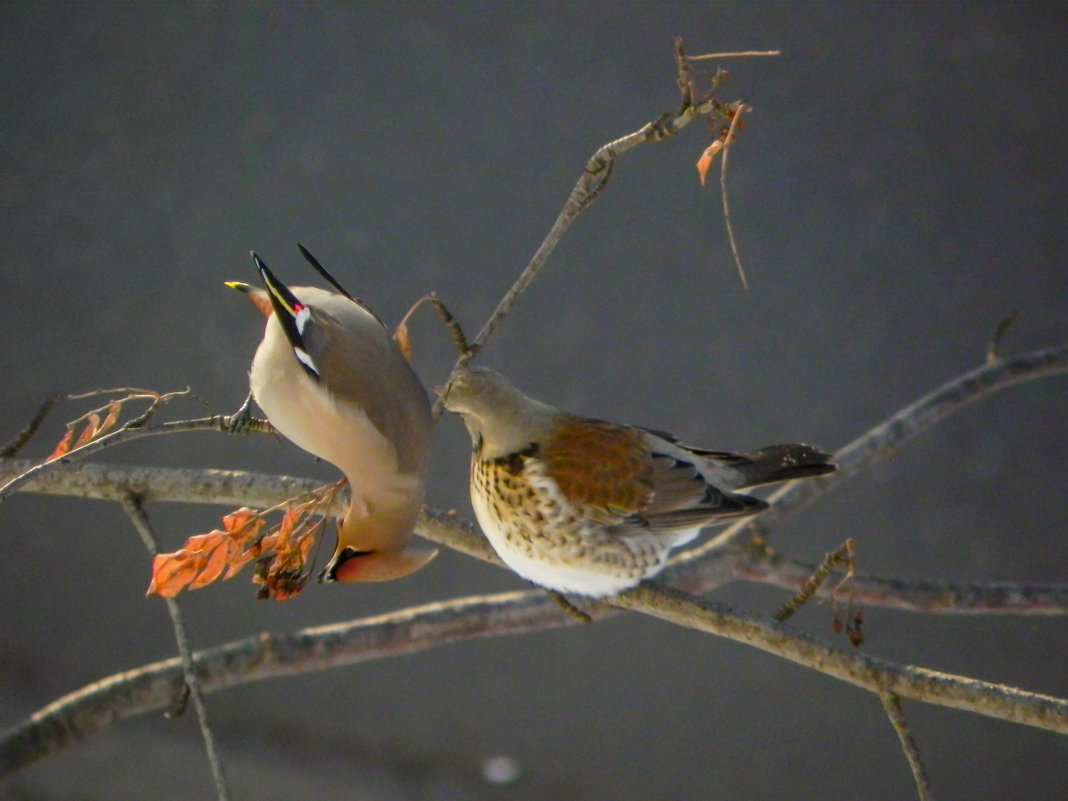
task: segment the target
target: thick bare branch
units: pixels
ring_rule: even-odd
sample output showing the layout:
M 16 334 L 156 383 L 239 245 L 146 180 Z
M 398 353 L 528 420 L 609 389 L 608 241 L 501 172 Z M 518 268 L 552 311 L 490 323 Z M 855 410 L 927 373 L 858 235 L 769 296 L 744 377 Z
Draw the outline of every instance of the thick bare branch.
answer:
M 287 634 L 264 633 L 195 653 L 193 659 L 204 691 L 209 693 L 249 682 L 299 674 L 415 652 L 461 640 L 554 627 L 574 622 L 542 592 L 522 592 L 448 601 L 356 621 L 309 628 Z M 183 690 L 185 679 L 180 658 L 172 658 L 103 679 L 53 702 L 0 738 L 0 779 L 80 741 L 122 719 L 170 707 Z
M 322 482 L 308 478 L 230 470 L 156 468 L 83 462 L 79 465 L 66 465 L 35 478 L 21 490 L 121 502 L 124 492 L 133 491 L 145 500 L 268 508 L 316 488 Z M 1068 615 L 1068 585 L 1006 582 L 990 582 L 966 584 L 858 575 L 854 596 L 866 606 L 949 614 L 1021 614 Z M 729 581 L 751 581 L 780 586 L 794 593 L 812 575 L 817 565 L 753 548 L 720 549 L 699 563 L 681 562 L 663 573 L 663 580 L 693 593 L 706 593 Z M 502 564 L 488 543 L 470 522 L 442 509 L 425 509 L 415 530 L 428 539 L 487 562 Z M 0 459 L 0 481 L 33 465 L 27 459 Z M 340 499 L 329 512 L 342 513 L 345 502 Z
M 144 467 L 87 463 L 65 465 L 36 478 L 21 491 L 120 501 L 127 490 L 149 501 L 217 504 L 231 508 L 246 505 L 265 509 L 313 490 L 321 484 L 320 480 L 228 470 Z M 856 600 L 867 606 L 950 614 L 1015 614 L 1068 615 L 1068 585 L 1002 582 L 968 584 L 858 575 L 855 587 Z M 815 572 L 816 564 L 750 548 L 721 549 L 699 562 L 681 561 L 662 574 L 663 581 L 695 593 L 709 592 L 727 582 L 737 580 L 759 582 L 795 591 Z M 490 546 L 472 524 L 450 511 L 425 509 L 415 530 L 428 539 L 484 561 L 501 564 Z M 19 474 L 33 463 L 26 460 L 0 459 L 0 480 Z M 333 513 L 343 511 L 343 500 L 337 500 Z
M 147 501 L 213 504 L 231 507 L 245 505 L 266 508 L 319 487 L 323 481 L 280 475 L 272 475 L 235 470 L 146 467 L 88 462 L 61 464 L 57 461 L 51 469 L 33 476 L 17 489 L 22 492 L 48 494 L 114 501 L 121 501 L 126 492 L 132 492 Z M 0 459 L 0 481 L 8 481 L 34 467 L 36 463 L 22 459 Z M 336 511 L 341 512 L 343 507 L 339 503 Z
M 575 621 L 541 592 L 451 601 L 367 620 L 312 629 L 285 636 L 263 635 L 197 654 L 196 661 L 208 692 L 235 684 L 415 651 L 463 639 L 566 625 Z M 771 624 L 726 612 L 678 591 L 642 587 L 618 601 L 622 606 L 750 644 L 879 693 L 937 703 L 1060 732 L 1068 732 L 1068 702 L 978 681 L 844 653 L 786 633 Z M 99 682 L 44 709 L 8 735 L 0 746 L 0 773 L 10 772 L 84 737 L 112 721 L 166 706 L 179 690 L 182 680 L 179 660 L 170 660 Z M 27 480 L 20 490 L 116 499 L 131 490 L 153 499 L 269 506 L 312 488 L 319 482 L 230 471 L 174 470 L 81 465 L 57 467 Z M 1017 356 L 973 371 L 899 413 L 842 451 L 847 476 L 878 458 L 880 450 L 896 445 L 959 408 L 994 391 L 1028 380 L 1064 372 L 1068 367 L 1068 348 Z M 992 611 L 1004 605 L 1018 609 L 1064 612 L 1064 587 L 1030 589 L 1000 585 L 970 587 L 858 578 L 858 599 L 866 603 L 951 611 L 953 603 L 968 611 Z M 809 576 L 813 567 L 717 544 L 703 559 L 678 559 L 663 577 L 689 590 L 707 590 L 737 576 L 796 586 Z M 419 521 L 420 534 L 479 558 L 498 561 L 483 538 L 450 513 L 429 512 Z M 0 460 L 0 476 L 21 473 L 27 462 Z M 789 492 L 779 496 L 778 504 L 798 501 Z M 612 612 L 596 611 L 597 619 Z
M 876 693 L 890 692 L 900 697 L 945 706 L 1068 735 L 1068 700 L 1029 692 L 1020 689 L 913 666 L 905 666 L 859 653 L 846 653 L 806 638 L 789 634 L 777 625 L 733 612 L 720 605 L 665 586 L 646 583 L 613 599 L 612 605 L 645 613 L 676 624 L 738 641 Z
M 285 636 L 266 633 L 196 653 L 193 658 L 205 692 L 275 677 L 299 674 L 415 652 L 467 639 L 520 633 L 578 623 L 543 592 L 521 592 L 442 602 L 361 620 L 306 629 Z M 889 691 L 899 696 L 968 711 L 1068 734 L 1068 701 L 977 680 L 893 663 L 856 653 L 846 653 L 785 631 L 773 623 L 747 617 L 682 592 L 655 585 L 644 585 L 613 600 L 615 606 L 649 614 L 676 624 L 733 639 L 880 694 Z M 170 659 L 109 677 L 51 703 L 0 739 L 0 777 L 6 776 L 87 737 L 121 719 L 167 707 L 182 690 L 183 676 L 180 659 Z M 600 619 L 615 612 L 598 610 L 593 617 Z

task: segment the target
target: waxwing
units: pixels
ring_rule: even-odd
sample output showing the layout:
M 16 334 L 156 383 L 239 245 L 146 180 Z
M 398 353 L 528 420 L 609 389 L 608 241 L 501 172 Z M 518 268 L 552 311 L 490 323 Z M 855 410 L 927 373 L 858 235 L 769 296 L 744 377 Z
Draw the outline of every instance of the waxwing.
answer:
M 250 392 L 273 426 L 296 445 L 338 467 L 348 479 L 351 497 L 339 527 L 337 548 L 319 578 L 326 581 L 385 581 L 412 574 L 430 561 L 438 550 L 408 545 L 423 502 L 433 419 L 426 391 L 380 320 L 364 303 L 348 294 L 304 247 L 299 248 L 307 260 L 336 291 L 314 287 L 285 287 L 254 252 L 252 256 L 266 289 L 229 281 L 227 285 L 244 293 L 268 320 L 250 369 Z

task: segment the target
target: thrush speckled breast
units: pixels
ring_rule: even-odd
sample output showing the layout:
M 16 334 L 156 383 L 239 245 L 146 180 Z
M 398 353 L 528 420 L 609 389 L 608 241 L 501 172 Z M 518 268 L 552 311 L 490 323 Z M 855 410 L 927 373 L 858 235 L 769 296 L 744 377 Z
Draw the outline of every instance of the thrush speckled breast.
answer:
M 445 407 L 461 415 L 472 439 L 471 498 L 478 522 L 502 560 L 523 577 L 550 590 L 596 598 L 615 595 L 660 572 L 672 550 L 693 540 L 703 528 L 761 512 L 767 504 L 741 491 L 766 484 L 824 475 L 835 469 L 824 451 L 802 444 L 774 445 L 749 454 L 709 451 L 683 445 L 664 432 L 579 417 L 527 397 L 496 372 L 483 368 L 458 368 L 443 395 Z

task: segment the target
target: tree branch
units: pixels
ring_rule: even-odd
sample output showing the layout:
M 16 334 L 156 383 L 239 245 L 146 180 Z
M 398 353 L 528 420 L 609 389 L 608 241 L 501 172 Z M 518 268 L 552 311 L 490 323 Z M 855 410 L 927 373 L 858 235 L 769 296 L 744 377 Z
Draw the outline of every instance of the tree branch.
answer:
M 206 693 L 249 682 L 316 671 L 417 652 L 463 640 L 579 624 L 544 593 L 535 591 L 466 598 L 426 605 L 361 620 L 305 629 L 286 635 L 264 633 L 196 653 L 192 656 Z M 1061 733 L 1068 733 L 1068 701 L 983 681 L 894 663 L 857 653 L 846 653 L 785 631 L 778 625 L 728 611 L 721 606 L 660 585 L 644 584 L 611 601 L 617 607 L 643 612 L 679 625 L 733 639 L 877 693 L 892 692 L 898 696 L 959 709 Z M 184 679 L 180 659 L 174 658 L 115 675 L 89 685 L 46 706 L 0 738 L 0 777 L 8 776 L 120 720 L 167 707 L 181 690 Z M 595 612 L 597 619 L 616 613 L 610 610 Z
M 567 625 L 575 622 L 541 592 L 456 600 L 403 611 L 371 619 L 316 628 L 281 636 L 265 634 L 196 654 L 195 661 L 207 692 L 240 683 L 417 651 L 458 640 Z M 618 605 L 677 623 L 741 641 L 870 690 L 945 705 L 1063 733 L 1068 732 L 1068 701 L 839 651 L 785 633 L 780 627 L 728 612 L 677 590 L 642 587 L 620 597 Z M 180 660 L 174 659 L 107 679 L 47 706 L 0 741 L 0 775 L 4 775 L 84 737 L 115 720 L 166 706 L 182 684 Z M 124 491 L 141 491 L 145 498 L 269 506 L 315 487 L 318 482 L 229 471 L 169 470 L 62 464 L 28 478 L 21 490 L 118 499 Z M 958 409 L 990 393 L 1026 381 L 1067 371 L 1068 348 L 1029 353 L 979 368 L 933 392 L 842 450 L 845 476 L 851 476 L 893 446 Z M 693 555 L 676 560 L 662 577 L 689 589 L 708 589 L 734 577 L 740 563 L 775 583 L 798 571 L 807 578 L 810 566 L 780 561 L 758 568 L 741 560 L 739 545 L 726 546 L 722 536 Z M 422 516 L 417 530 L 425 536 L 479 558 L 498 561 L 483 538 L 451 514 L 431 511 Z M 862 579 L 883 602 L 912 593 L 934 597 L 958 596 L 970 612 L 996 607 L 986 586 L 970 594 L 952 586 Z M 798 505 L 806 484 L 779 494 L 769 515 L 780 518 L 779 505 Z M 8 459 L 0 462 L 4 475 L 23 471 L 26 462 Z M 1047 603 L 1019 603 L 1016 590 L 1002 593 L 1006 603 L 1036 609 Z M 1041 588 L 1045 598 L 1063 604 L 1064 588 Z M 974 595 L 987 596 L 973 604 Z
M 748 616 L 728 611 L 723 605 L 693 596 L 676 589 L 647 582 L 612 599 L 613 606 L 642 612 L 681 626 L 725 637 L 746 644 L 875 693 L 891 692 L 901 697 L 958 709 L 1021 724 L 1033 726 L 1068 735 L 1068 700 L 1025 691 L 1020 689 L 918 667 L 901 665 L 860 653 L 846 653 L 803 637 L 788 634 L 782 627 Z
M 771 508 L 754 518 L 734 524 L 701 547 L 688 551 L 676 558 L 687 560 L 698 559 L 741 539 L 753 539 L 765 534 L 778 523 L 829 490 L 852 478 L 869 466 L 892 454 L 899 445 L 963 408 L 1001 390 L 1034 380 L 1068 373 L 1068 345 L 1016 355 L 986 363 L 950 381 L 906 407 L 836 452 L 834 459 L 838 467 L 837 472 L 814 479 L 788 483 L 768 497 Z
M 184 685 L 193 701 L 219 801 L 229 801 L 230 793 L 223 764 L 217 750 L 200 681 L 193 660 L 192 651 L 179 605 L 177 599 L 167 597 L 165 601 L 171 618 L 182 665 Z M 140 498 L 128 491 L 120 503 L 141 538 L 150 556 L 154 557 L 159 552 L 158 543 Z
M 431 604 L 371 618 L 304 629 L 287 634 L 271 634 L 266 632 L 195 653 L 193 659 L 205 693 L 210 693 L 249 682 L 300 674 L 392 656 L 399 656 L 471 638 L 523 632 L 569 624 L 573 621 L 540 590 L 463 599 Z M 104 678 L 51 703 L 0 738 L 0 779 L 35 763 L 125 718 L 168 708 L 182 690 L 185 681 L 180 657 L 176 657 Z
M 930 786 L 925 767 L 920 757 L 918 748 L 905 719 L 898 696 L 889 692 L 883 692 L 879 694 L 885 711 L 899 738 L 903 751 L 910 766 L 920 801 L 932 801 Z
M 138 495 L 148 502 L 180 502 L 268 508 L 318 488 L 320 480 L 229 470 L 146 467 L 87 463 L 65 465 L 35 478 L 20 489 L 26 492 L 120 501 L 127 491 Z M 995 582 L 964 584 L 860 575 L 855 580 L 856 599 L 867 606 L 949 614 L 988 614 L 1068 615 L 1068 585 Z M 661 575 L 664 581 L 693 593 L 705 593 L 733 580 L 758 582 L 794 591 L 814 572 L 816 564 L 752 548 L 735 547 L 717 550 L 699 561 L 681 559 Z M 445 510 L 424 509 L 415 530 L 423 537 L 484 561 L 502 564 L 484 537 L 468 522 Z M 17 475 L 33 464 L 26 460 L 0 459 L 0 480 Z M 339 497 L 328 513 L 341 513 L 345 501 Z
M 0 488 L 0 504 L 12 494 L 21 490 L 23 486 L 41 476 L 80 461 L 106 448 L 137 439 L 152 436 L 193 431 L 219 431 L 230 434 L 231 416 L 219 415 L 204 418 L 166 422 L 152 426 L 144 425 L 151 416 L 147 413 L 114 431 L 73 449 L 63 456 L 50 461 L 34 463 L 20 474 L 8 479 Z M 245 422 L 245 430 L 271 433 L 275 430 L 266 421 L 253 419 Z M 166 399 L 183 393 L 169 393 L 160 397 Z M 148 412 L 155 412 L 155 405 Z
M 597 199 L 606 186 L 618 156 L 640 145 L 664 140 L 675 135 L 696 118 L 717 113 L 729 122 L 731 118 L 724 112 L 731 107 L 711 95 L 696 103 L 690 92 L 684 92 L 682 104 L 677 111 L 666 113 L 631 133 L 602 145 L 589 158 L 584 169 L 555 221 L 528 264 L 504 296 L 472 342 L 468 352 L 459 359 L 457 364 L 464 364 L 484 346 L 497 327 L 510 312 L 522 294 L 534 279 L 574 220 Z M 440 399 L 435 405 L 435 417 L 440 414 L 442 405 Z M 680 72 L 688 68 L 683 61 L 678 63 Z

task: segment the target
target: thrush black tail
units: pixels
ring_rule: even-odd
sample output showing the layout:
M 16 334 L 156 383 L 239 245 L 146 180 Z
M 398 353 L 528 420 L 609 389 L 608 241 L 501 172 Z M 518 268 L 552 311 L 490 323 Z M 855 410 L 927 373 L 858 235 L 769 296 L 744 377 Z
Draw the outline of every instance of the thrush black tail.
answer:
M 799 479 L 815 477 L 834 472 L 838 468 L 830 461 L 832 456 L 815 447 L 802 444 L 785 444 L 768 446 L 750 454 L 726 455 L 730 467 L 742 475 L 744 481 L 735 489 L 747 489 L 764 485 Z

